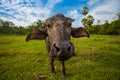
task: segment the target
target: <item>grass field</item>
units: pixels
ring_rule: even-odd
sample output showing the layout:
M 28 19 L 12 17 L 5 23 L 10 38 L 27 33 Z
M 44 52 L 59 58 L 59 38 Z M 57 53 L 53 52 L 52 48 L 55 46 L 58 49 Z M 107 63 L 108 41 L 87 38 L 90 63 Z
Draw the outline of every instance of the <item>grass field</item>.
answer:
M 73 57 L 67 61 L 66 62 L 66 68 L 67 74 L 66 78 L 62 78 L 60 75 L 60 71 L 61 63 L 60 65 L 59 61 L 55 61 L 55 65 L 56 73 L 55 75 L 50 75 L 49 58 L 47 54 L 46 47 L 46 46 L 44 42 L 45 41 L 33 40 L 29 42 L 25 42 L 25 36 L 21 36 L 11 35 L 12 36 L 4 35 L 0 35 L 0 80 L 34 80 L 36 76 L 42 75 L 46 77 L 46 80 L 63 80 L 61 79 L 68 80 L 120 80 L 120 36 L 116 36 L 96 35 L 91 35 L 91 38 L 83 38 L 71 39 L 75 46 L 76 50 L 77 56 Z

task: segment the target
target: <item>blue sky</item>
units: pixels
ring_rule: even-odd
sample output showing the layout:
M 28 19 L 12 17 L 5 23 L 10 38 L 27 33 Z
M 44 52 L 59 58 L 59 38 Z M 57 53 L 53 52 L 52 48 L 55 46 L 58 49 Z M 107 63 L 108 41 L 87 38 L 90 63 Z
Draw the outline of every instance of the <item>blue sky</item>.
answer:
M 94 22 L 95 25 L 99 19 L 100 20 L 102 24 L 105 20 L 108 20 L 110 22 L 116 18 L 116 15 L 119 11 L 120 13 L 120 0 L 0 0 L 0 19 L 7 20 L 11 21 L 15 23 L 15 25 L 20 26 L 18 25 L 27 26 L 29 25 L 38 19 L 44 20 L 58 13 L 60 13 L 64 14 L 64 15 L 75 19 L 72 26 L 75 27 L 77 27 L 82 26 L 81 21 L 84 16 L 81 13 L 82 8 L 83 6 L 87 6 L 89 8 L 89 12 L 88 15 L 90 15 L 94 16 L 95 21 Z

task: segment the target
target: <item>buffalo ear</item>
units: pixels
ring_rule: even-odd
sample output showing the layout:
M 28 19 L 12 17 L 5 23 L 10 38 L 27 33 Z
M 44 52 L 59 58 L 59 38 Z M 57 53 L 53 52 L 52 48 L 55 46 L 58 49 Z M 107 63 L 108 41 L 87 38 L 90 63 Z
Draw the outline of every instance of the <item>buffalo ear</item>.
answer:
M 28 35 L 27 34 L 26 41 L 28 41 L 32 39 L 37 39 L 42 40 L 47 38 L 48 34 L 47 35 L 47 30 L 45 29 L 40 29 L 42 30 L 37 29 L 36 30 L 32 30 Z
M 72 29 L 71 33 L 72 37 L 76 38 L 83 37 L 90 37 L 90 35 L 88 31 L 84 28 L 82 27 L 78 27 L 80 28 L 72 28 Z

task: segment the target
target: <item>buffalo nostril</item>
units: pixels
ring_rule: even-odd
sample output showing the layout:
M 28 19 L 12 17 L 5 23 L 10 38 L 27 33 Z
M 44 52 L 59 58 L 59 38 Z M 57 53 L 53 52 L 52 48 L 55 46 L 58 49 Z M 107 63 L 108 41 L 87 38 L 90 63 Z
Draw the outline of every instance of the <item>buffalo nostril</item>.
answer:
M 54 47 L 58 53 L 60 50 L 60 48 L 55 44 L 54 43 Z
M 60 50 L 60 48 L 56 47 L 57 52 L 61 51 Z
M 69 46 L 67 50 L 70 51 L 71 51 L 71 46 Z

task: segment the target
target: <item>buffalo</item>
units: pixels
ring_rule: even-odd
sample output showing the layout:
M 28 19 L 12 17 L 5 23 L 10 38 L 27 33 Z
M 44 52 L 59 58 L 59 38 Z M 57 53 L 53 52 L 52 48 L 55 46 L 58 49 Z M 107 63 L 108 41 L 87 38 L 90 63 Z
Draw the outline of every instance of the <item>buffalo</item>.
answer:
M 55 72 L 54 64 L 54 60 L 56 59 L 60 61 L 62 65 L 61 70 L 61 75 L 64 76 L 66 75 L 65 65 L 64 62 L 73 56 L 75 56 L 76 55 L 73 43 L 70 40 L 70 38 L 71 36 L 75 38 L 86 37 L 90 37 L 90 35 L 88 31 L 85 28 L 81 27 L 77 28 L 73 28 L 71 27 L 72 23 L 74 20 L 70 18 L 65 16 L 62 14 L 57 14 L 45 20 L 45 28 L 43 29 L 37 29 L 33 30 L 27 35 L 26 40 L 27 41 L 35 39 L 41 40 L 45 40 L 46 44 L 46 49 L 47 47 L 48 54 L 50 58 L 50 68 L 51 74 L 54 74 Z

